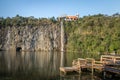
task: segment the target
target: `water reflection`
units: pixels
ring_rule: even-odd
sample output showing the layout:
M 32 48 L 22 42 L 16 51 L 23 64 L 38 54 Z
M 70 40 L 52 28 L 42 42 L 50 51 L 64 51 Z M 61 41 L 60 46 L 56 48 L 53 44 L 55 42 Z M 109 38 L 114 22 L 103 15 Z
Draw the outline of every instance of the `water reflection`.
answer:
M 51 51 L 49 52 L 21 52 L 7 51 L 3 51 L 1 52 L 0 53 L 0 80 L 6 80 L 4 79 L 13 80 L 92 80 L 100 80 L 97 76 L 97 79 L 94 77 L 96 76 L 92 76 L 89 74 L 83 74 L 73 75 L 61 76 L 59 71 L 59 67 L 62 66 L 71 66 L 71 64 L 72 60 L 82 56 L 79 54 L 72 53 L 56 52 Z
M 0 74 L 2 75 L 1 77 L 17 78 L 19 77 L 22 78 L 22 77 L 26 79 L 24 80 L 32 78 L 33 79 L 39 79 L 43 80 L 42 79 L 46 80 L 57 77 L 59 74 L 60 58 L 60 54 L 59 54 L 56 52 L 23 52 L 21 53 L 17 52 L 19 53 L 13 52 L 0 52 Z
M 102 80 L 102 79 L 96 76 L 92 76 L 91 73 L 87 73 L 83 72 L 84 73 L 73 75 L 65 75 L 67 76 L 62 75 L 60 80 Z
M 61 51 L 61 55 L 60 64 L 61 67 L 67 66 L 67 60 L 66 53 L 63 51 Z

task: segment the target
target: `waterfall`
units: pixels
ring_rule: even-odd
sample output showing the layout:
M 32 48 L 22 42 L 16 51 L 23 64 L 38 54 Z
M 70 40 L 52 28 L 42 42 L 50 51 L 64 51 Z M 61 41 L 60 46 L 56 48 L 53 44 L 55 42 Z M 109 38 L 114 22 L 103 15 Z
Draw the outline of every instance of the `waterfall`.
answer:
M 61 51 L 64 51 L 64 30 L 63 21 L 61 21 Z
M 9 50 L 10 46 L 10 32 L 9 28 L 7 34 L 6 38 L 5 49 L 8 50 Z

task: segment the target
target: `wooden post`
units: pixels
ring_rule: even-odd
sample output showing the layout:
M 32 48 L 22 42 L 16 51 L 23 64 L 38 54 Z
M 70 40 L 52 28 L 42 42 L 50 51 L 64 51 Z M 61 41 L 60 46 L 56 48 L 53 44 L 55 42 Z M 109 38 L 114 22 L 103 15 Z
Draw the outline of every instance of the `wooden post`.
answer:
M 92 77 L 93 75 L 94 69 L 93 65 L 94 67 L 94 60 L 92 60 Z
M 78 58 L 78 63 L 79 73 L 81 73 L 81 64 L 79 59 Z

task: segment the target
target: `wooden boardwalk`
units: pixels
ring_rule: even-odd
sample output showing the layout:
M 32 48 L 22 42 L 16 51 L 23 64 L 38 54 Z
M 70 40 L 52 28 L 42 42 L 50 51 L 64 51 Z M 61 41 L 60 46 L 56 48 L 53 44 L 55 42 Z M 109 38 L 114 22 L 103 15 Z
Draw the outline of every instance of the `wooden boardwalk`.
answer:
M 90 58 L 85 58 L 87 59 L 80 58 L 73 60 L 72 65 L 71 67 L 60 67 L 60 71 L 65 73 L 66 74 L 68 72 L 76 71 L 77 72 L 81 72 L 81 70 L 85 68 L 86 69 L 91 69 L 92 73 L 94 72 L 94 69 L 101 70 L 99 71 L 109 72 L 113 73 L 120 74 L 120 57 L 118 56 L 104 55 L 102 55 L 99 61 L 94 60 L 96 59 Z
M 106 66 L 105 68 L 105 72 L 109 72 L 117 74 L 120 74 L 120 65 L 119 68 L 112 66 Z
M 79 68 L 75 67 L 60 67 L 60 71 L 64 72 L 65 75 L 67 72 L 75 72 L 73 71 L 78 72 L 79 72 Z

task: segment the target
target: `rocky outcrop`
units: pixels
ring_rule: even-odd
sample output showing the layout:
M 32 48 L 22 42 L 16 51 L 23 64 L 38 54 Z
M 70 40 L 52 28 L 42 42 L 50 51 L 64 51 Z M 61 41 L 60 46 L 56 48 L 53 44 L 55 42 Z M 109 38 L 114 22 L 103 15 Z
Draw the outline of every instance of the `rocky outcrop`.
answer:
M 0 50 L 16 50 L 31 51 L 46 50 L 60 50 L 60 26 L 58 25 L 52 24 L 52 23 L 50 24 L 46 24 L 39 26 L 27 26 L 11 27 L 1 28 L 0 31 Z

